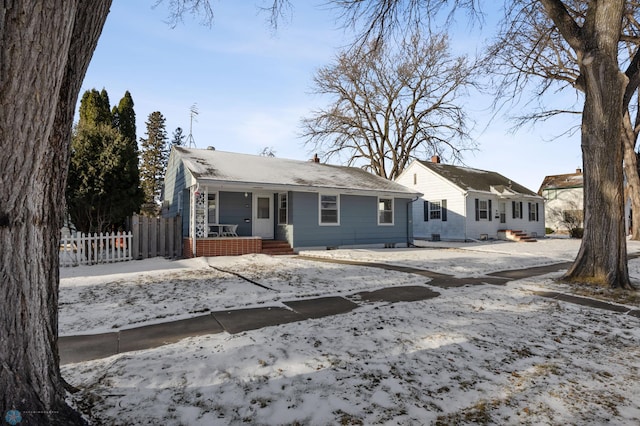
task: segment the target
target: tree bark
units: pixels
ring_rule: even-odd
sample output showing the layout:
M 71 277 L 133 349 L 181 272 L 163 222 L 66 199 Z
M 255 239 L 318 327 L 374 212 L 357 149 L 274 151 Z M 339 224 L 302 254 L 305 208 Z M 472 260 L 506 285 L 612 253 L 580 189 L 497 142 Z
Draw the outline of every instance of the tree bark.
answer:
M 59 245 L 64 206 L 64 194 L 69 156 L 70 136 L 75 106 L 80 87 L 110 7 L 111 0 L 85 2 L 77 0 L 32 0 L 17 2 L 2 2 L 0 6 L 0 168 L 0 276 L 2 280 L 3 308 L 0 312 L 0 413 L 3 417 L 9 409 L 20 410 L 23 424 L 80 424 L 85 421 L 65 403 L 64 382 L 60 374 L 57 344 L 58 328 Z
M 626 205 L 627 200 L 631 199 L 631 209 L 636 215 L 640 214 L 640 177 L 638 173 L 638 167 L 637 156 L 635 151 L 636 139 L 637 137 L 633 128 L 628 110 L 624 114 L 623 128 L 624 148 L 624 170 L 626 178 L 625 195 L 622 202 Z M 632 219 L 630 234 L 632 240 L 640 240 L 640 222 L 637 216 Z
M 623 152 L 624 148 L 623 117 L 623 98 L 628 81 L 627 77 L 620 71 L 617 60 L 617 45 L 624 2 L 617 0 L 605 0 L 591 3 L 583 28 L 577 33 L 580 39 L 572 41 L 580 62 L 580 70 L 585 86 L 585 100 L 582 123 L 582 146 L 584 177 L 584 236 L 576 259 L 563 278 L 567 281 L 618 288 L 631 288 L 628 272 L 623 198 Z

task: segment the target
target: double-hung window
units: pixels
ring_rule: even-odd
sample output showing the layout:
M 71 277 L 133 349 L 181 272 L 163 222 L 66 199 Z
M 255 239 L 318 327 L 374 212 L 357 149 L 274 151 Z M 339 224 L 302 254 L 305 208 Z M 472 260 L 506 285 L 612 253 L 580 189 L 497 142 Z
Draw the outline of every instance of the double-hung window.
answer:
M 486 200 L 479 200 L 478 207 L 478 211 L 479 219 L 488 219 L 489 217 L 488 201 Z
M 440 201 L 431 201 L 429 204 L 429 219 L 432 220 L 439 220 L 442 218 L 442 214 L 441 203 Z
M 320 213 L 319 213 L 320 225 L 339 225 L 339 195 L 331 195 L 319 194 Z
M 393 225 L 394 221 L 393 214 L 394 203 L 393 198 L 386 198 L 378 197 L 378 225 Z
M 529 215 L 529 221 L 538 221 L 538 204 L 536 203 L 530 203 L 532 202 L 528 203 Z

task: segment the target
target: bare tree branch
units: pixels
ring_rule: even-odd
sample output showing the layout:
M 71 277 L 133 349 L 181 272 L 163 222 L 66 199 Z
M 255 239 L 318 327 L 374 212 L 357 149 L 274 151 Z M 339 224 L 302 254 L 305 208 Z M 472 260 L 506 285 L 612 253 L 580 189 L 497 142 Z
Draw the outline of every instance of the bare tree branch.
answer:
M 467 135 L 468 117 L 456 101 L 466 88 L 472 84 L 475 66 L 465 57 L 454 58 L 449 54 L 447 37 L 441 34 L 424 41 L 419 35 L 414 35 L 396 47 L 390 43 L 370 42 L 367 50 L 341 52 L 334 64 L 318 70 L 314 79 L 315 93 L 330 96 L 334 99 L 328 107 L 313 112 L 311 116 L 302 121 L 302 133 L 307 145 L 327 158 L 338 155 L 346 156 L 350 165 L 358 164 L 378 175 L 393 179 L 404 169 L 413 158 L 436 154 L 456 160 L 460 159 L 463 151 L 474 148 Z

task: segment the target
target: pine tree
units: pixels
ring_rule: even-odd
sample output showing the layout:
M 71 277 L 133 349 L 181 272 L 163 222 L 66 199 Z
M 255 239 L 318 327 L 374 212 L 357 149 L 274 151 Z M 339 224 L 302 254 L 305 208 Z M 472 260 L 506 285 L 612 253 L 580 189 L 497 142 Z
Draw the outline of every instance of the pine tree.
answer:
M 90 123 L 95 125 L 104 124 L 112 125 L 113 117 L 110 110 L 108 94 L 104 88 L 100 93 L 96 89 L 92 89 L 85 92 L 82 97 L 79 112 L 79 125 Z
M 72 135 L 70 166 L 66 193 L 68 212 L 75 227 L 82 232 L 99 232 L 108 231 L 123 224 L 126 217 L 139 210 L 143 199 L 138 167 L 138 155 L 135 132 L 135 115 L 130 94 L 125 94 L 118 107 L 110 111 L 106 89 L 99 94 L 94 88 L 83 95 L 80 107 L 80 120 Z
M 173 133 L 173 137 L 171 143 L 171 147 L 176 146 L 182 146 L 184 145 L 184 141 L 187 137 L 183 134 L 183 130 L 181 127 L 177 127 Z
M 157 111 L 150 114 L 146 123 L 147 129 L 147 138 L 139 138 L 142 146 L 140 173 L 142 186 L 145 196 L 145 203 L 142 208 L 143 213 L 154 216 L 159 213 L 162 194 L 162 186 L 168 158 L 168 139 L 165 124 L 165 119 L 161 113 Z

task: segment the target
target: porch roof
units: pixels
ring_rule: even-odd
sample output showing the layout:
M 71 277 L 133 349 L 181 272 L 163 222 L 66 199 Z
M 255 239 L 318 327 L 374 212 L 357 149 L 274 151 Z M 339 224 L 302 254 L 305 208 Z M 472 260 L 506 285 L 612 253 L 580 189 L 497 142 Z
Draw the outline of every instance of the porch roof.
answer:
M 271 190 L 291 190 L 316 192 L 320 190 L 335 190 L 345 193 L 387 194 L 411 198 L 422 195 L 402 185 L 374 175 L 358 168 L 331 165 L 313 162 L 235 153 L 206 149 L 193 149 L 181 147 L 174 147 L 174 154 L 179 155 L 184 165 L 198 182 L 214 185 L 224 188 L 242 190 L 258 189 Z

